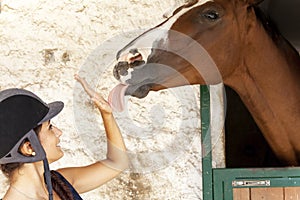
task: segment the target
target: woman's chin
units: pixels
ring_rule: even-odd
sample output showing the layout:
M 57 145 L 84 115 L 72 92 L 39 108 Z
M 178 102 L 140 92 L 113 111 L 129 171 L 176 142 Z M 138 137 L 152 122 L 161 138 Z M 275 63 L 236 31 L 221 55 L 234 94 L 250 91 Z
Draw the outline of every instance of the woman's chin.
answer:
M 50 164 L 57 161 L 63 157 L 64 155 L 63 151 L 60 151 L 59 155 L 55 156 L 55 158 L 47 158 L 49 163 Z

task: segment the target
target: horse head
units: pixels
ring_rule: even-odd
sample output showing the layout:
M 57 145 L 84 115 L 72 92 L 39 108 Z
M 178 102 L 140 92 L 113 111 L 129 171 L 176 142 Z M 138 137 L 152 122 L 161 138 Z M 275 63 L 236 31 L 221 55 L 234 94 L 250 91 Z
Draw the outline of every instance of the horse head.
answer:
M 216 84 L 226 80 L 235 70 L 235 66 L 239 65 L 241 52 L 240 47 L 243 39 L 242 35 L 247 31 L 247 27 L 251 26 L 250 22 L 246 22 L 246 15 L 253 14 L 253 18 L 255 17 L 252 6 L 258 4 L 258 0 L 216 0 L 212 1 L 202 0 L 193 0 L 175 9 L 174 13 L 160 24 L 155 27 L 148 30 L 136 38 L 118 52 L 117 57 L 118 61 L 114 68 L 114 77 L 122 83 L 112 93 L 123 93 L 114 96 L 130 95 L 140 98 L 145 97 L 151 91 L 156 91 L 168 88 L 192 84 Z

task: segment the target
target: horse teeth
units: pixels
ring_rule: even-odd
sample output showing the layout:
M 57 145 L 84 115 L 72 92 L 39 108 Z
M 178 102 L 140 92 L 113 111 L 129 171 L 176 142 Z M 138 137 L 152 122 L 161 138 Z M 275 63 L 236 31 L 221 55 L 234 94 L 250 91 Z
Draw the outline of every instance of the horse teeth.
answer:
M 129 64 L 131 64 L 135 62 L 136 61 L 141 61 L 142 59 L 142 55 L 139 53 L 135 55 L 129 59 Z
M 129 53 L 126 60 L 129 64 L 134 62 L 136 59 L 137 58 L 142 54 L 138 53 L 134 53 L 136 54 Z

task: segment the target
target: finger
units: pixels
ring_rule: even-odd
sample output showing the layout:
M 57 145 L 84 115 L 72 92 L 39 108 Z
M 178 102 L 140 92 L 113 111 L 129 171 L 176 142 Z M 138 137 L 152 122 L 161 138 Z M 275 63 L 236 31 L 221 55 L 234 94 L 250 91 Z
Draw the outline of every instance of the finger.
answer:
M 95 92 L 85 80 L 86 79 L 81 78 L 78 74 L 74 74 L 76 75 L 74 76 L 76 80 L 80 83 L 86 92 L 90 97 L 98 97 L 97 93 Z
M 75 78 L 83 87 L 86 92 L 90 95 L 93 93 L 94 93 L 94 92 L 89 85 L 85 80 L 85 79 L 82 78 L 78 75 L 76 75 Z
M 109 113 L 113 112 L 112 111 L 112 109 L 109 104 L 105 101 L 99 101 L 99 99 L 95 98 L 90 99 L 94 102 L 94 103 L 100 110 L 105 111 Z
M 110 107 L 109 103 L 104 99 L 102 98 L 93 97 L 92 99 L 91 97 L 91 100 L 99 103 L 99 105 L 103 106 L 107 106 Z

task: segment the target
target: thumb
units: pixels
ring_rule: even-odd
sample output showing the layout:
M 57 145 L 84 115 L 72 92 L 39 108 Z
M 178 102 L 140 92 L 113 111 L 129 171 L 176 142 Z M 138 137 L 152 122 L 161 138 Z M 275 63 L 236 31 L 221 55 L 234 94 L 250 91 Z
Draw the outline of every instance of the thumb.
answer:
M 94 104 L 98 107 L 103 107 L 100 105 L 102 105 L 100 101 L 96 98 L 92 97 L 91 99 Z

